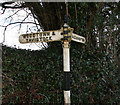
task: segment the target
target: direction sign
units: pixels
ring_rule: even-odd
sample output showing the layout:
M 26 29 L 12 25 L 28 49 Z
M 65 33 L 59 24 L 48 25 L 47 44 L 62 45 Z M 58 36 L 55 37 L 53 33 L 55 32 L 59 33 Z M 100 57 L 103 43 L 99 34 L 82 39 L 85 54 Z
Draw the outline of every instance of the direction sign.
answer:
M 37 33 L 33 33 L 23 34 L 19 36 L 19 42 L 23 44 L 24 43 L 32 43 L 37 42 L 35 43 L 40 42 L 48 42 L 57 41 L 61 41 L 61 40 L 63 37 L 63 28 L 59 29 L 61 30 L 46 31 Z M 68 33 L 69 37 L 70 35 L 72 40 L 72 36 L 73 28 L 68 28 L 69 32 Z
M 58 30 L 54 31 L 48 31 L 37 33 L 23 34 L 19 36 L 19 42 L 22 43 L 27 43 L 40 42 L 47 42 L 56 41 L 60 41 L 61 39 L 62 37 L 63 39 L 63 35 L 61 35 L 61 30 Z
M 26 43 L 45 42 L 60 41 L 61 41 L 62 38 L 63 40 L 63 36 L 64 32 L 63 34 L 63 28 L 59 29 L 61 30 L 46 31 L 37 33 L 33 33 L 23 34 L 19 36 L 19 42 L 23 44 Z M 71 28 L 69 27 L 68 29 L 69 33 L 68 31 L 68 36 L 71 36 L 71 40 L 82 43 L 85 43 L 86 41 L 84 37 L 83 36 L 79 36 L 79 35 L 73 33 L 73 28 Z
M 84 43 L 86 42 L 86 39 L 82 36 L 80 36 L 76 34 L 72 33 L 72 40 L 77 42 Z

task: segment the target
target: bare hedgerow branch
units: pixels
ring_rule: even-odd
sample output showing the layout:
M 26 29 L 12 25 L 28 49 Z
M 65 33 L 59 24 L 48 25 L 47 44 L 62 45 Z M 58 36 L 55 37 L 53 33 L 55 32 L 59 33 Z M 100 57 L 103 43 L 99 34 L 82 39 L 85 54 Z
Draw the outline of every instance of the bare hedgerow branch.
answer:
M 14 14 L 15 15 L 17 15 L 18 12 L 22 10 L 20 9 L 14 13 L 6 18 L 5 17 L 5 21 L 10 18 L 11 18 L 10 23 L 12 22 Z
M 30 12 L 23 8 L 27 7 L 25 5 L 27 4 L 24 2 L 4 2 L 2 5 L 3 8 L 6 9 L 10 8 L 13 9 L 21 8 L 21 9 L 17 11 L 11 15 L 6 18 L 6 20 L 10 18 L 11 18 L 10 23 L 8 25 L 4 26 L 1 27 L 5 27 L 4 30 L 3 34 L 4 36 L 2 44 L 3 43 L 5 42 L 5 33 L 8 27 L 9 26 L 15 24 L 19 24 L 19 32 L 20 32 L 22 24 L 30 23 L 31 24 L 35 24 L 37 29 L 38 30 L 39 30 L 38 25 L 42 27 L 39 27 L 43 30 L 41 31 L 44 31 L 42 24 L 39 22 L 37 22 L 38 19 L 36 15 L 35 17 L 34 10 L 30 10 L 32 11 Z M 12 23 L 13 18 L 14 20 L 13 16 L 16 15 L 17 15 L 17 13 L 22 9 L 27 13 L 27 15 L 24 19 L 19 22 L 14 22 Z M 31 15 L 32 15 L 34 20 L 34 22 L 25 22 L 25 20 Z M 45 49 L 46 47 L 42 41 L 42 47 L 43 45 Z M 41 47 L 35 43 L 39 48 Z
M 15 24 L 22 24 L 20 23 L 25 24 L 37 24 L 33 22 L 12 22 L 14 23 L 10 23 L 7 25 L 6 26 L 0 25 L 1 27 L 5 27 L 6 30 L 8 26 Z M 39 25 L 38 23 L 37 25 Z
M 34 17 L 34 23 L 35 21 L 37 30 L 39 30 L 37 23 Z M 37 45 L 40 49 L 41 47 L 39 45 L 38 46 L 36 42 L 35 45 Z M 46 48 L 43 43 L 42 41 L 42 45 L 45 47 L 43 48 Z M 33 17 L 35 16 L 33 15 L 32 13 Z
M 41 27 L 42 31 L 44 31 L 43 26 L 40 21 L 37 17 L 36 15 L 35 17 L 34 11 L 35 10 L 31 9 L 31 13 L 34 19 L 35 21 L 35 19 L 38 20 Z
M 18 12 L 21 11 L 22 8 L 26 8 L 25 3 L 24 1 L 19 1 L 15 2 L 8 2 L 0 3 L 0 4 L 2 7 L 1 11 L 2 10 L 4 11 L 0 14 L 4 14 L 6 9 L 21 9 L 17 11 L 11 15 L 6 18 L 5 21 L 10 18 L 11 18 L 10 21 L 11 22 L 7 25 L 6 26 L 0 25 L 2 27 L 6 27 L 4 28 L 3 37 L 3 42 L 2 43 L 6 42 L 5 41 L 5 33 L 7 29 L 8 26 L 15 24 L 20 24 L 20 29 L 21 27 L 21 25 L 24 24 L 28 23 L 32 24 L 36 24 L 33 22 L 24 22 L 27 18 L 29 15 L 24 18 L 21 22 L 16 22 L 12 23 L 13 17 L 15 14 L 16 16 Z
M 14 13 L 6 18 L 7 19 L 12 18 L 12 16 L 16 15 L 20 10 L 21 12 L 21 9 L 20 9 Z
M 30 14 L 30 12 L 21 22 L 19 27 L 19 31 L 20 30 L 23 22 L 27 19 Z M 35 24 L 36 24 L 36 23 L 35 22 Z
M 15 15 L 17 15 L 18 12 L 21 11 L 22 7 L 21 9 L 17 11 L 11 15 L 6 18 L 6 20 L 10 18 L 11 18 L 10 23 L 10 24 L 6 25 L 7 26 L 3 26 L 1 27 L 5 27 L 3 35 L 4 35 L 3 42 L 5 42 L 5 33 L 7 29 L 8 26 L 15 24 L 19 24 L 19 31 L 20 31 L 22 24 L 27 23 L 32 23 L 30 22 L 23 22 L 31 15 L 32 15 L 34 20 L 34 23 L 31 24 L 35 24 L 37 29 L 38 30 L 39 30 L 38 25 L 41 26 L 43 26 L 39 24 L 41 23 L 38 24 L 36 20 L 38 19 L 34 16 L 34 14 L 33 13 L 29 13 L 26 9 L 22 9 L 27 13 L 27 16 L 22 20 L 20 21 L 22 22 L 17 22 L 11 23 L 12 22 L 14 14 Z M 5 5 L 9 4 L 10 4 L 10 5 L 14 3 L 15 2 L 12 2 L 8 3 L 4 3 L 3 6 L 5 8 L 8 8 L 8 6 Z M 44 46 L 45 49 L 46 47 L 42 41 L 42 45 Z M 38 46 L 36 42 L 35 44 L 40 48 L 41 48 L 39 45 Z M 10 9 L 11 7 L 12 6 L 9 6 Z M 43 30 L 42 27 L 41 29 Z M 5 7 L 5 6 L 6 6 L 7 7 Z M 14 7 L 12 7 L 12 8 L 13 8 Z M 16 8 L 16 7 L 15 6 L 15 8 Z
M 4 36 L 2 44 L 3 43 L 5 42 L 5 33 L 8 27 L 8 26 L 16 24 L 37 24 L 33 22 L 12 22 L 14 23 L 10 23 L 7 25 L 6 26 L 0 25 L 1 27 L 5 27 L 3 34 Z M 38 23 L 37 25 L 39 25 Z
M 7 76 L 7 74 L 2 72 L 2 76 L 3 80 L 7 79 L 9 82 L 10 85 L 11 83 L 12 89 L 14 92 L 14 86 L 17 85 L 16 81 L 14 81 L 11 77 Z
M 30 13 L 27 12 L 29 11 L 23 10 L 29 14 L 31 14 L 33 17 L 37 30 L 39 30 L 38 25 L 36 21 L 37 19 L 35 15 L 36 14 Z M 38 45 L 37 44 L 37 43 L 34 42 L 34 44 L 40 48 L 42 48 Z M 45 49 L 46 47 L 43 42 L 41 42 L 44 47 Z M 41 26 L 42 28 L 42 26 L 39 22 L 39 26 Z M 42 31 L 44 31 L 43 27 L 42 29 L 41 27 Z M 30 31 L 32 32 L 31 29 Z M 30 46 L 32 43 L 29 45 Z
M 35 14 L 31 13 L 29 13 L 32 14 L 34 20 L 37 30 L 39 30 L 37 22 L 36 23 L 37 18 L 36 18 Z M 40 49 L 41 47 L 38 45 L 37 44 L 38 43 L 33 42 L 35 43 L 35 46 L 36 44 Z M 41 42 L 44 47 L 45 49 L 46 47 L 43 42 Z M 41 26 L 42 28 L 42 26 L 39 22 L 39 26 Z M 42 31 L 44 31 L 43 28 L 42 29 L 41 27 Z M 27 11 L 24 12 L 27 12 L 29 14 Z M 29 45 L 30 46 L 32 43 Z M 32 32 L 32 31 L 31 30 L 31 32 Z
M 34 18 L 34 22 L 37 24 L 36 21 L 37 17 L 36 19 L 35 14 L 32 13 L 32 14 Z M 41 42 L 44 47 L 45 49 L 46 47 L 43 42 Z M 39 30 L 38 26 L 36 25 L 37 29 L 38 30 Z M 41 27 L 42 31 L 44 31 L 43 28 L 42 29 Z M 40 48 L 36 43 L 35 44 Z M 41 24 L 40 26 L 42 26 Z

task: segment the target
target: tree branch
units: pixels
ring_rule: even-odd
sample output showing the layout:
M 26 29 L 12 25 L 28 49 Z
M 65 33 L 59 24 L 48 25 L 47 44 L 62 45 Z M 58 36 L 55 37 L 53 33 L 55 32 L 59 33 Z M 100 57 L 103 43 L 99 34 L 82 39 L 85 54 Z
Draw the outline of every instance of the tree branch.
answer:
M 15 23 L 10 23 L 7 25 L 6 26 L 0 25 L 1 27 L 5 27 L 3 34 L 4 36 L 2 44 L 3 43 L 5 42 L 5 33 L 8 27 L 9 26 L 15 24 L 37 24 L 33 22 L 13 22 Z M 37 25 L 39 25 L 38 23 Z

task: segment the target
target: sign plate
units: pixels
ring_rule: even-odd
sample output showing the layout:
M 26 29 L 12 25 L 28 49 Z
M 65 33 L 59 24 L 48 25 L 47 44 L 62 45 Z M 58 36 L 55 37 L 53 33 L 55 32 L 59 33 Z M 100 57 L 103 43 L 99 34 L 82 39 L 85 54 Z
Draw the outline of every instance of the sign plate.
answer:
M 82 36 L 80 36 L 76 34 L 72 33 L 72 40 L 77 42 L 84 43 L 86 42 L 86 39 Z
M 34 33 L 23 34 L 19 36 L 19 42 L 23 44 L 26 43 L 32 43 L 45 42 L 60 41 L 61 41 L 61 40 L 63 37 L 63 28 L 59 29 L 61 30 L 46 31 L 42 32 Z M 78 35 L 73 33 L 73 28 L 68 27 L 70 28 L 67 30 L 71 30 L 68 32 L 68 36 L 71 36 L 71 40 L 82 43 L 85 43 L 86 41 L 84 37 Z
M 23 34 L 19 36 L 19 42 L 22 43 L 28 43 L 41 42 L 47 42 L 58 41 L 62 40 L 60 39 L 63 38 L 63 35 L 61 35 L 61 30 L 55 30 L 57 31 L 53 30 L 55 31 L 46 31 L 38 33 L 37 33 Z

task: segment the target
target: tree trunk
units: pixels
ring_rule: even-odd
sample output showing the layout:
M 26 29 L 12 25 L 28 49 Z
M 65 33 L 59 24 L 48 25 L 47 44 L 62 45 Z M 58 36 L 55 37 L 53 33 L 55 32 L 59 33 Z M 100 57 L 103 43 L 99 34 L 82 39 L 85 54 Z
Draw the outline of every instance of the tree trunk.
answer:
M 27 2 L 26 4 L 32 12 L 32 13 L 34 16 L 35 17 L 36 17 L 41 26 L 44 30 L 53 30 L 60 29 L 60 28 L 63 24 L 63 19 L 65 18 L 63 18 L 65 14 L 65 3 L 57 2 L 52 3 L 54 2 L 42 2 L 42 4 L 41 4 L 38 2 L 31 2 L 33 3 Z

